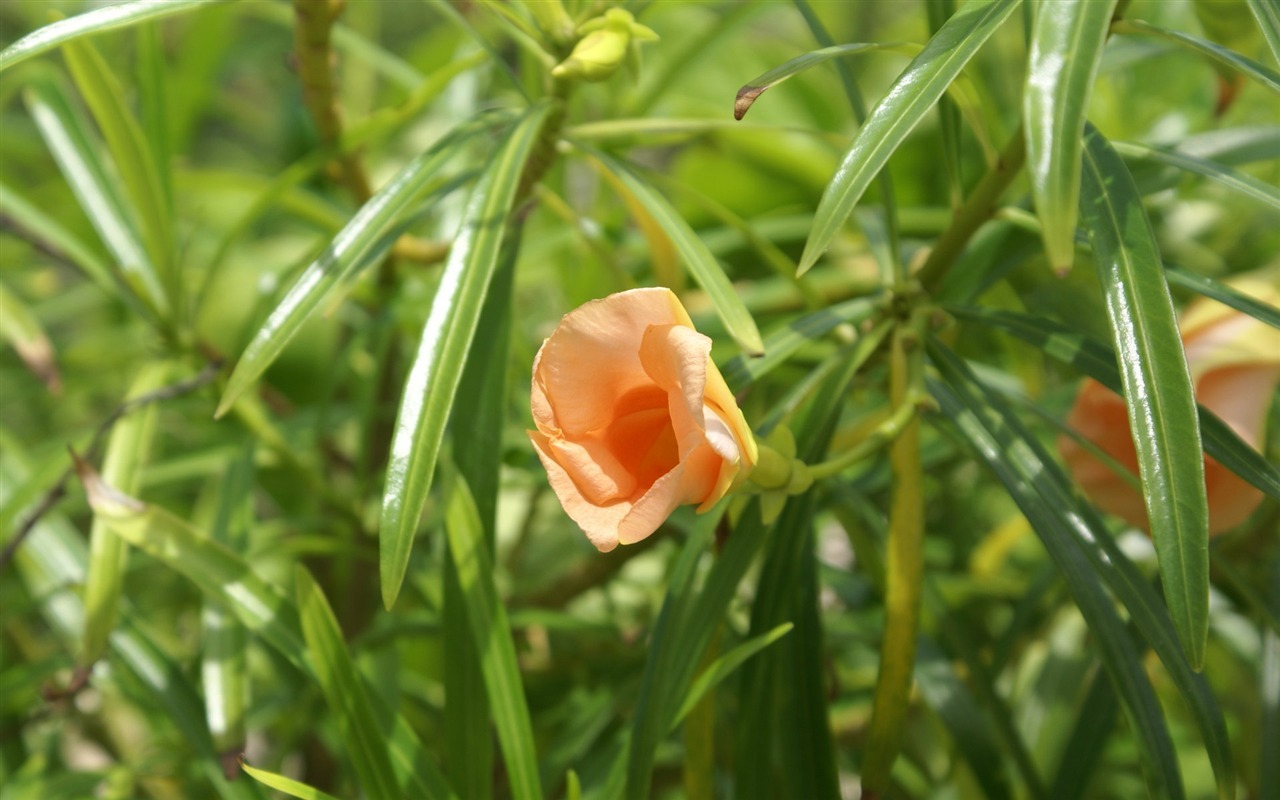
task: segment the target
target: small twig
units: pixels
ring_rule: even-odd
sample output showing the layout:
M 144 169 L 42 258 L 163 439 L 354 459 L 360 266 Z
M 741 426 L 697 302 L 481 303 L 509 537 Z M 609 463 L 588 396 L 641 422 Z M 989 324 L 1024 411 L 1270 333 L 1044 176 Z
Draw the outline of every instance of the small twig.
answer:
M 223 362 L 216 360 L 210 362 L 195 376 L 124 401 L 111 412 L 97 427 L 85 453 L 85 458 L 92 461 L 97 459 L 104 440 L 117 421 L 129 413 L 143 406 L 176 398 L 193 392 L 212 382 L 221 368 Z M 47 491 L 15 532 L 0 554 L 0 570 L 4 569 L 15 555 L 17 550 L 42 517 L 52 509 L 65 495 L 67 485 L 73 474 L 73 467 L 67 467 L 51 488 Z

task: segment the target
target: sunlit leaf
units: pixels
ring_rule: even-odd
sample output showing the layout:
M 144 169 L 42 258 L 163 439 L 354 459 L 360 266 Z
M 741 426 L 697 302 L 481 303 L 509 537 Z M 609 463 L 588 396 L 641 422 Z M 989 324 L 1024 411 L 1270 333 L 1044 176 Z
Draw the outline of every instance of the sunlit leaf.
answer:
M 307 320 L 324 307 L 325 300 L 336 290 L 349 284 L 354 275 L 373 264 L 380 248 L 391 244 L 387 239 L 397 221 L 414 206 L 414 202 L 441 170 L 455 160 L 458 147 L 469 137 L 479 132 L 492 119 L 482 116 L 459 126 L 406 166 L 357 212 L 317 259 L 306 268 L 265 321 L 238 361 L 224 391 L 215 416 L 222 416 L 242 393 L 267 369 Z
M 758 355 L 763 354 L 763 343 L 753 318 L 726 275 L 722 266 L 700 238 L 667 200 L 650 185 L 638 177 L 630 168 L 598 151 L 590 150 L 588 156 L 598 162 L 626 187 L 634 198 L 648 213 L 669 238 L 696 282 L 703 288 L 726 329 L 747 354 Z
M 1165 596 L 1179 634 L 1194 669 L 1202 667 L 1208 631 L 1208 511 L 1204 467 L 1194 392 L 1158 248 L 1139 196 L 1121 159 L 1100 135 L 1091 129 L 1085 137 L 1082 221 L 1091 239 L 1120 366 L 1125 398 L 1137 453 L 1149 525 L 1159 558 Z
M 960 12 L 950 18 L 898 78 L 860 128 L 820 201 L 798 270 L 801 275 L 812 267 L 841 229 L 871 181 L 919 121 L 935 103 L 969 60 L 1018 5 L 1018 0 L 985 0 L 966 3 Z
M 1027 140 L 1027 169 L 1051 267 L 1061 273 L 1069 269 L 1074 261 L 1074 238 L 1079 207 L 1082 135 L 1091 92 L 1115 6 L 1115 0 L 1060 0 L 1038 4 L 1023 102 L 1023 119 Z
M 483 173 L 468 203 L 459 233 L 452 246 L 401 396 L 389 459 L 379 530 L 381 594 L 388 609 L 394 604 L 406 572 L 416 530 L 433 478 L 437 456 L 490 282 L 496 268 L 521 176 L 549 108 L 545 103 L 533 108 L 511 131 Z
M 116 625 L 127 560 L 127 545 L 109 526 L 108 521 L 95 517 L 90 533 L 90 553 L 84 589 L 85 626 L 79 658 L 81 664 L 93 664 L 106 649 L 108 637 Z M 157 409 L 154 404 L 148 404 L 126 416 L 115 425 L 110 435 L 103 460 L 102 474 L 104 480 L 126 492 L 134 493 L 141 484 L 142 471 L 149 457 L 155 435 Z M 170 365 L 163 361 L 144 365 L 132 383 L 127 399 L 136 399 L 161 387 L 170 373 Z
M 138 24 L 146 21 L 188 12 L 199 6 L 228 0 L 131 0 L 98 8 L 76 16 L 54 22 L 26 35 L 0 52 L 0 71 L 62 44 L 84 36 Z

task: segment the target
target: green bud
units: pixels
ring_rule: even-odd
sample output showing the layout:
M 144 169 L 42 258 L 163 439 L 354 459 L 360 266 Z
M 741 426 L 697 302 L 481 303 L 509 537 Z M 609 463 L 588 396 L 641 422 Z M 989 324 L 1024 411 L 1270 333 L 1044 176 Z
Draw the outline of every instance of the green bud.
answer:
M 595 82 L 607 79 L 625 62 L 634 42 L 657 40 L 657 34 L 646 26 L 636 23 L 633 16 L 625 10 L 616 8 L 608 10 L 605 15 L 590 20 L 579 27 L 578 32 L 582 36 L 569 56 L 552 70 L 552 76 L 562 79 L 576 79 Z

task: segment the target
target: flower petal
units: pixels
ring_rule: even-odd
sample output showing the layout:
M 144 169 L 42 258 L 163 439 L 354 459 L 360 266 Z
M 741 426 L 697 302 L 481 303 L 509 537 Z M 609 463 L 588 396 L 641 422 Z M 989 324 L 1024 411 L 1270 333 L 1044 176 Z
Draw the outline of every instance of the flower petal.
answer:
M 666 288 L 648 288 L 628 291 L 590 302 L 567 314 L 542 346 L 534 380 L 539 383 L 558 428 L 571 437 L 601 429 L 611 421 L 615 402 L 628 393 L 651 382 L 641 365 L 637 344 L 650 325 L 683 325 L 692 328 L 692 324 L 675 295 Z

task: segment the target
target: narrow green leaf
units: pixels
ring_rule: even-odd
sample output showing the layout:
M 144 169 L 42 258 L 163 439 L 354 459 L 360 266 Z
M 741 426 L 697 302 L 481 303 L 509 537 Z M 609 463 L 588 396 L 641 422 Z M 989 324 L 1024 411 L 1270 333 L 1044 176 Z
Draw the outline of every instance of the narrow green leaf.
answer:
M 802 274 L 810 269 L 829 245 L 846 221 L 869 184 L 914 127 L 934 104 L 981 46 L 1018 5 L 1018 0 L 986 0 L 966 3 L 960 12 L 951 17 L 898 78 L 858 131 L 819 203 L 811 232 L 799 264 L 798 273 Z
M 1109 677 L 1104 673 L 1097 673 L 1093 678 L 1061 756 L 1048 797 L 1052 800 L 1079 800 L 1085 797 L 1092 777 L 1095 773 L 1116 722 L 1116 695 Z
M 203 592 L 236 614 L 242 624 L 260 636 L 301 669 L 306 669 L 305 657 L 306 647 L 301 636 L 297 610 L 280 591 L 257 575 L 238 555 L 206 536 L 188 523 L 160 507 L 140 502 L 106 483 L 83 462 L 77 462 L 77 470 L 95 515 L 126 541 L 181 572 Z
M 205 703 L 209 729 L 218 747 L 225 752 L 243 752 L 245 741 L 244 718 L 246 707 L 246 631 L 226 608 L 212 599 L 206 598 L 202 614 L 204 648 L 201 664 L 201 681 L 205 691 Z M 252 525 L 252 493 L 254 473 L 253 449 L 250 445 L 228 466 L 218 490 L 216 513 L 211 532 L 212 538 L 235 552 L 246 552 L 249 529 Z
M 621 182 L 667 234 L 694 279 L 703 289 L 730 336 L 750 355 L 760 355 L 764 353 L 761 337 L 753 318 L 715 257 L 686 221 L 662 195 L 625 165 L 596 150 L 583 147 L 584 151 Z
M 478 512 L 464 480 L 456 475 L 449 486 L 445 512 L 445 525 L 452 557 L 457 573 L 492 710 L 493 720 L 504 757 L 512 795 L 517 800 L 542 798 L 532 727 L 508 620 L 493 580 L 493 570 Z
M 746 640 L 712 662 L 698 677 L 689 690 L 683 704 L 677 712 L 672 723 L 673 730 L 708 692 L 714 688 L 750 658 L 794 629 L 794 623 L 787 622 L 779 625 L 763 634 Z
M 990 413 L 989 399 L 973 395 L 957 358 L 931 345 L 930 357 L 941 373 L 946 384 L 930 380 L 930 390 L 977 455 L 996 474 L 1035 529 L 1062 574 L 1091 631 L 1136 737 L 1141 744 L 1149 787 L 1154 796 L 1184 797 L 1176 756 L 1162 712 L 1138 652 L 1096 572 L 1067 527 L 1072 510 L 1067 499 L 1037 492 L 1036 477 L 1044 474 L 1044 465 L 1038 457 L 1038 444 L 1009 429 L 1007 421 L 998 420 Z
M 87 277 L 109 291 L 114 291 L 119 284 L 109 266 L 94 252 L 76 237 L 63 227 L 61 222 L 30 203 L 4 183 L 0 182 L 0 213 L 27 235 L 40 242 L 41 246 L 51 248 L 54 253 L 82 271 Z
M 228 782 L 223 774 L 219 756 L 207 729 L 200 699 L 183 666 L 172 660 L 146 633 L 131 623 L 127 605 L 120 624 L 109 638 L 113 669 L 106 678 L 139 687 L 134 693 L 150 707 L 160 707 L 196 756 L 197 766 L 223 800 L 261 800 L 261 794 L 243 782 Z M 16 573 L 33 597 L 41 598 L 41 610 L 51 628 L 69 649 L 77 647 L 84 628 L 84 608 L 76 589 L 85 579 L 88 555 L 82 535 L 54 512 L 41 518 L 15 557 Z M 25 470 L 11 442 L 6 442 L 0 457 L 0 498 L 9 503 L 13 488 L 25 480 Z
M 1272 92 L 1280 93 L 1280 73 L 1232 50 L 1199 37 L 1177 31 L 1168 30 L 1142 21 L 1125 19 L 1117 22 L 1112 31 L 1121 34 L 1144 34 L 1158 37 L 1174 43 L 1199 54 L 1216 63 L 1238 72 Z
M 131 221 L 134 217 L 118 193 L 98 155 L 98 146 L 89 136 L 87 126 L 67 100 L 66 94 L 56 82 L 41 75 L 30 81 L 25 93 L 26 103 L 45 141 L 88 218 L 115 259 L 129 286 L 158 318 L 167 319 L 170 309 L 162 284 Z
M 810 68 L 835 58 L 882 50 L 916 55 L 920 50 L 920 46 L 904 42 L 885 42 L 881 43 L 860 43 L 837 45 L 826 47 L 797 56 L 749 81 L 738 90 L 734 104 L 734 118 L 741 120 L 759 96 L 769 89 Z
M 929 639 L 922 638 L 919 644 L 914 672 L 916 684 L 925 702 L 938 716 L 949 731 L 957 749 L 971 768 L 986 797 L 995 800 L 1011 797 L 1004 773 L 1002 757 L 981 708 L 939 646 Z
M 95 9 L 76 16 L 51 23 L 19 39 L 0 53 L 0 72 L 27 59 L 79 37 L 137 24 L 145 21 L 187 12 L 199 6 L 215 2 L 226 2 L 226 0 L 133 0 Z
M 522 224 L 517 220 L 503 243 L 495 273 L 483 307 L 459 387 L 459 395 L 471 401 L 455 405 L 450 423 L 455 441 L 465 441 L 465 446 L 455 448 L 454 458 L 458 471 L 473 493 L 488 553 L 494 549 L 502 444 L 507 408 L 506 393 L 515 265 L 520 247 Z M 490 709 L 477 649 L 470 631 L 465 600 L 452 557 L 444 565 L 444 604 L 442 622 L 448 657 L 444 663 L 445 725 L 452 733 L 446 740 L 445 763 L 461 796 L 483 800 L 493 795 L 494 750 Z
M 103 135 L 132 208 L 136 211 L 135 222 L 144 242 L 150 260 L 167 288 L 170 305 L 178 306 L 180 299 L 179 271 L 173 269 L 172 254 L 171 210 L 166 199 L 168 193 L 161 180 L 159 166 L 140 127 L 125 103 L 126 92 L 107 62 L 87 40 L 72 40 L 63 45 L 63 54 L 75 82 Z
M 1042 224 L 1044 241 L 1051 268 L 1065 273 L 1073 264 L 1075 228 L 1078 216 L 1081 174 L 1081 141 L 1089 99 L 1116 4 L 1115 0 L 1061 0 L 1037 5 L 1022 112 L 1027 141 L 1027 167 L 1037 212 Z
M 1247 0 L 1250 9 L 1258 23 L 1274 59 L 1280 64 L 1280 6 L 1270 0 Z
M 980 403 L 989 429 L 1004 442 L 1000 451 L 983 451 L 983 458 L 991 465 L 992 459 L 1004 459 L 1024 472 L 1017 487 L 1029 486 L 1036 496 L 1014 494 L 1015 499 L 1048 547 L 1047 536 L 1066 537 L 1089 562 L 1089 575 L 1101 579 L 1126 608 L 1134 625 L 1158 656 L 1187 704 L 1204 741 L 1222 799 L 1235 796 L 1235 770 L 1223 715 L 1205 678 L 1194 671 L 1178 638 L 1170 613 L 1144 575 L 1123 552 L 1091 506 L 1077 502 L 1068 477 L 996 394 L 982 389 L 954 355 L 931 343 L 929 353 L 935 364 L 942 364 L 951 374 L 947 381 L 955 388 L 959 379 L 974 390 L 965 401 L 973 409 Z M 1015 475 L 991 466 L 1009 488 L 1014 488 L 1007 478 Z M 1116 689 L 1123 694 L 1123 689 L 1117 681 Z
M 1170 285 L 1190 290 L 1219 302 L 1273 327 L 1280 328 L 1280 309 L 1257 300 L 1225 284 L 1184 269 L 1166 265 L 1165 274 Z
M 1202 666 L 1208 633 L 1208 510 L 1203 458 L 1194 392 L 1182 347 L 1177 321 L 1157 245 L 1140 198 L 1121 159 L 1095 129 L 1086 134 L 1081 208 L 1083 224 L 1090 234 L 1120 365 L 1129 420 L 1137 452 L 1149 524 L 1158 557 L 1165 595 L 1180 639 L 1195 670 Z
M 127 544 L 109 528 L 109 522 L 95 515 L 90 534 L 90 552 L 84 589 L 85 625 L 79 657 L 81 665 L 93 664 L 106 650 L 108 637 L 116 625 L 127 557 Z M 148 404 L 126 416 L 115 425 L 109 438 L 103 461 L 102 475 L 104 480 L 128 493 L 134 493 L 141 484 L 142 470 L 149 457 L 155 435 L 157 408 L 155 404 Z M 170 373 L 169 363 L 154 362 L 144 366 L 131 385 L 127 399 L 137 398 L 161 387 Z
M 453 244 L 402 394 L 390 454 L 379 528 L 381 591 L 386 608 L 393 606 L 407 570 L 413 540 L 432 480 L 437 456 L 491 278 L 495 270 L 521 176 L 550 107 L 543 103 L 529 112 L 510 133 L 484 171 L 470 199 L 458 235 Z
M 127 496 L 107 484 L 82 460 L 75 465 L 94 513 L 104 515 L 119 535 L 187 578 L 205 594 L 235 614 L 239 621 L 303 673 L 311 672 L 297 608 L 288 597 L 259 576 L 241 557 L 169 512 Z M 455 796 L 404 717 L 397 715 L 386 743 L 399 787 L 397 797 L 451 798 Z M 366 695 L 376 708 L 378 697 L 366 690 Z
M 243 771 L 261 784 L 301 800 L 338 800 L 337 798 L 308 785 L 282 775 L 252 767 L 242 762 L 240 766 Z
M 383 734 L 370 706 L 364 687 L 356 671 L 336 618 L 322 590 L 303 566 L 297 565 L 295 569 L 297 604 L 302 632 L 306 642 L 308 659 L 320 684 L 331 711 L 336 715 L 341 737 L 365 795 L 375 800 L 383 799 L 392 800 L 399 796 Z
M 881 306 L 884 296 L 877 294 L 847 301 L 803 316 L 770 333 L 763 341 L 764 355 L 756 358 L 745 355 L 736 356 L 722 367 L 722 372 L 731 389 L 737 392 L 746 388 L 785 362 L 805 345 L 820 339 L 839 325 L 844 324 L 856 325 L 871 317 Z
M 1259 781 L 1260 796 L 1276 795 L 1280 790 L 1280 761 L 1269 757 L 1280 745 L 1280 633 L 1265 627 L 1262 632 L 1262 651 L 1259 668 L 1259 690 L 1262 720 L 1257 752 L 1259 757 L 1260 770 Z M 1268 604 L 1273 616 L 1280 616 L 1280 560 L 1273 560 L 1271 566 L 1271 588 Z
M 22 299 L 8 289 L 4 283 L 0 282 L 0 339 L 9 343 L 30 371 L 52 391 L 58 391 L 61 383 L 53 347 L 38 320 Z
M 1118 154 L 1127 159 L 1136 159 L 1154 162 L 1204 176 L 1238 192 L 1261 202 L 1275 210 L 1280 210 L 1280 190 L 1274 186 L 1226 166 L 1173 150 L 1159 149 L 1133 143 L 1115 142 L 1112 146 Z
M 373 263 L 380 243 L 384 241 L 395 225 L 441 170 L 456 160 L 458 147 L 493 120 L 487 115 L 482 115 L 460 125 L 407 165 L 358 211 L 318 258 L 309 265 L 270 314 L 242 355 L 228 381 L 215 416 L 222 417 L 242 393 L 266 370 L 306 321 L 323 307 L 326 299 L 336 290 L 349 284 L 353 276 Z
M 1039 348 L 1055 359 L 1073 366 L 1118 394 L 1123 391 L 1122 381 L 1113 350 L 1101 343 L 1049 319 L 996 310 L 967 307 L 948 307 L 948 311 L 958 318 L 998 327 Z M 1280 469 L 1248 444 L 1215 414 L 1200 406 L 1198 411 L 1205 452 L 1262 491 L 1280 501 Z
M 172 92 L 169 84 L 167 63 L 162 32 L 159 23 L 151 22 L 139 26 L 136 33 L 137 47 L 137 62 L 136 69 L 138 89 L 139 116 L 147 144 L 147 150 L 157 169 L 158 184 L 163 193 L 162 200 L 166 211 L 172 216 L 173 190 L 171 163 L 172 154 L 171 117 L 169 98 Z
M 700 590 L 692 582 L 699 560 L 708 547 L 722 516 L 713 511 L 698 518 L 670 575 L 666 596 L 652 635 L 625 761 L 611 779 L 625 781 L 625 797 L 629 800 L 648 799 L 656 750 L 679 708 L 706 649 L 740 583 L 771 531 L 780 527 L 783 519 L 795 519 L 787 509 L 773 527 L 762 524 L 758 500 L 753 499 L 734 523 L 733 532 L 718 555 Z M 797 428 L 798 446 L 802 458 L 818 460 L 845 389 L 862 362 L 852 360 L 827 379 L 808 413 Z M 621 795 L 610 782 L 607 798 Z M 744 669 L 751 668 L 758 658 L 744 664 Z M 768 629 L 784 620 L 767 625 Z

